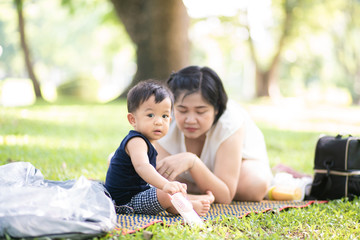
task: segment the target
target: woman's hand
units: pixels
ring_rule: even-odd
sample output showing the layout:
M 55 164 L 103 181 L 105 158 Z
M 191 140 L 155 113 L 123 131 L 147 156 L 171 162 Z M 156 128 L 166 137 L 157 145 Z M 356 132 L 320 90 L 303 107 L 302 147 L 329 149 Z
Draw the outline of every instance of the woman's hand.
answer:
M 156 168 L 159 173 L 164 177 L 171 181 L 175 179 L 180 174 L 191 169 L 199 158 L 194 154 L 193 153 L 185 152 L 186 153 L 181 153 L 163 158 L 159 160 L 157 160 L 157 166 Z

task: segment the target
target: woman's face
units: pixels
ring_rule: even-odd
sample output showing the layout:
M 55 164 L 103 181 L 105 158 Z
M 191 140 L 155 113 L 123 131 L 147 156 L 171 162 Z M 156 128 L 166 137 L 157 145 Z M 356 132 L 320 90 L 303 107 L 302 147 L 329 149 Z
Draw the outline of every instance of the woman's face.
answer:
M 176 121 L 178 127 L 184 134 L 186 138 L 195 139 L 204 136 L 211 127 L 213 123 L 215 118 L 216 112 L 213 106 L 206 101 L 198 91 L 189 95 L 184 98 L 185 93 L 180 94 L 177 100 L 174 105 L 174 113 Z

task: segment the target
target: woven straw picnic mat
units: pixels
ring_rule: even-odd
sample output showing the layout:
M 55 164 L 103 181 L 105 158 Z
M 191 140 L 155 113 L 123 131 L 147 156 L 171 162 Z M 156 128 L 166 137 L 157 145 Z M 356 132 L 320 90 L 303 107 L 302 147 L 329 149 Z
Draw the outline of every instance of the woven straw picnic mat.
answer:
M 275 210 L 280 211 L 284 209 L 291 208 L 301 208 L 306 207 L 314 203 L 324 203 L 317 201 L 272 201 L 250 202 L 241 202 L 235 201 L 228 205 L 226 204 L 212 204 L 210 210 L 206 216 L 201 217 L 204 221 L 217 219 L 223 216 L 232 216 L 241 218 L 253 212 L 256 213 L 266 212 L 271 210 Z M 133 214 L 118 214 L 118 225 L 115 229 L 118 233 L 119 231 L 123 234 L 127 234 L 132 233 L 156 223 L 161 223 L 167 225 L 171 225 L 179 221 L 183 222 L 182 216 L 178 215 L 173 215 L 165 211 L 155 215 Z

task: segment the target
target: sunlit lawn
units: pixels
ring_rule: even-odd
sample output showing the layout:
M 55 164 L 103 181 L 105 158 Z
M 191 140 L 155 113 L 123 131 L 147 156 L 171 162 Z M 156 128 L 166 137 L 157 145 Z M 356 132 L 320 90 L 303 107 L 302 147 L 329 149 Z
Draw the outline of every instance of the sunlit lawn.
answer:
M 25 161 L 30 162 L 41 171 L 46 179 L 57 180 L 75 179 L 82 175 L 92 179 L 104 180 L 107 167 L 106 161 L 108 154 L 115 150 L 130 127 L 126 119 L 126 107 L 125 102 L 120 102 L 108 104 L 81 104 L 71 100 L 65 104 L 55 104 L 39 103 L 33 106 L 12 108 L 0 107 L 0 165 L 13 161 Z M 192 230 L 185 226 L 177 225 L 169 228 L 157 223 L 146 230 L 153 232 L 155 238 L 160 239 L 166 238 L 181 239 L 267 238 L 317 238 L 324 239 L 331 238 L 348 239 L 360 236 L 360 222 L 359 199 L 352 202 L 334 201 L 330 203 L 310 207 L 304 210 L 292 210 L 275 214 L 254 214 L 242 219 L 230 218 L 217 222 L 208 222 L 208 229 L 204 231 Z M 271 166 L 281 163 L 288 165 L 300 171 L 312 174 L 315 145 L 319 134 L 324 133 L 336 134 L 336 132 L 312 129 L 306 130 L 287 129 L 283 126 L 254 115 L 256 120 L 265 135 Z M 133 235 L 128 235 L 123 238 L 143 238 L 141 231 Z M 247 109 L 252 110 L 259 106 L 255 104 L 246 104 Z M 350 122 L 349 129 L 353 127 Z
M 0 163 L 4 164 L 10 161 L 28 161 L 41 170 L 46 177 L 55 180 L 62 180 L 76 178 L 82 175 L 103 180 L 105 176 L 107 165 L 106 161 L 108 154 L 117 148 L 121 140 L 131 127 L 126 120 L 126 106 L 125 102 L 106 104 L 84 104 L 72 102 L 64 104 L 53 104 L 41 103 L 33 106 L 12 108 L 0 107 Z M 258 123 L 265 136 L 270 160 L 272 166 L 281 162 L 301 170 L 311 174 L 315 144 L 320 132 L 311 132 L 287 130 L 280 130 L 273 126 L 259 122 Z
M 45 177 L 54 180 L 63 180 L 76 178 L 82 175 L 89 177 L 104 180 L 107 165 L 106 161 L 108 154 L 112 152 L 119 144 L 125 133 L 129 130 L 130 126 L 125 120 L 126 114 L 126 109 L 124 103 L 104 105 L 84 105 L 75 103 L 70 105 L 60 105 L 40 104 L 28 107 L 8 108 L 0 108 L 0 162 L 3 164 L 9 161 L 28 161 L 41 170 Z

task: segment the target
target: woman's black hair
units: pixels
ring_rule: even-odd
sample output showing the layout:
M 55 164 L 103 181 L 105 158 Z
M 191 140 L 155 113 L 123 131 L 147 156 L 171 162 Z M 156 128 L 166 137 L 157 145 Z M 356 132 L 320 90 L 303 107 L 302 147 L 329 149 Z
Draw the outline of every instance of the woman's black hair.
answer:
M 213 124 L 215 124 L 224 112 L 226 108 L 228 98 L 223 86 L 221 79 L 215 71 L 208 67 L 191 66 L 184 68 L 175 73 L 172 73 L 167 81 L 168 86 L 174 95 L 175 103 L 181 94 L 185 92 L 184 98 L 185 97 L 195 92 L 199 92 L 206 101 L 212 105 L 217 112 Z
M 171 106 L 173 106 L 174 100 L 173 94 L 172 93 L 168 87 L 164 84 L 158 81 L 149 79 L 151 80 L 149 80 L 142 81 L 137 84 L 132 88 L 130 90 L 127 95 L 127 104 L 128 112 L 131 113 L 136 111 L 142 103 L 148 100 L 151 96 L 155 96 L 155 103 L 157 103 L 162 102 L 165 98 L 169 97 L 171 101 Z

